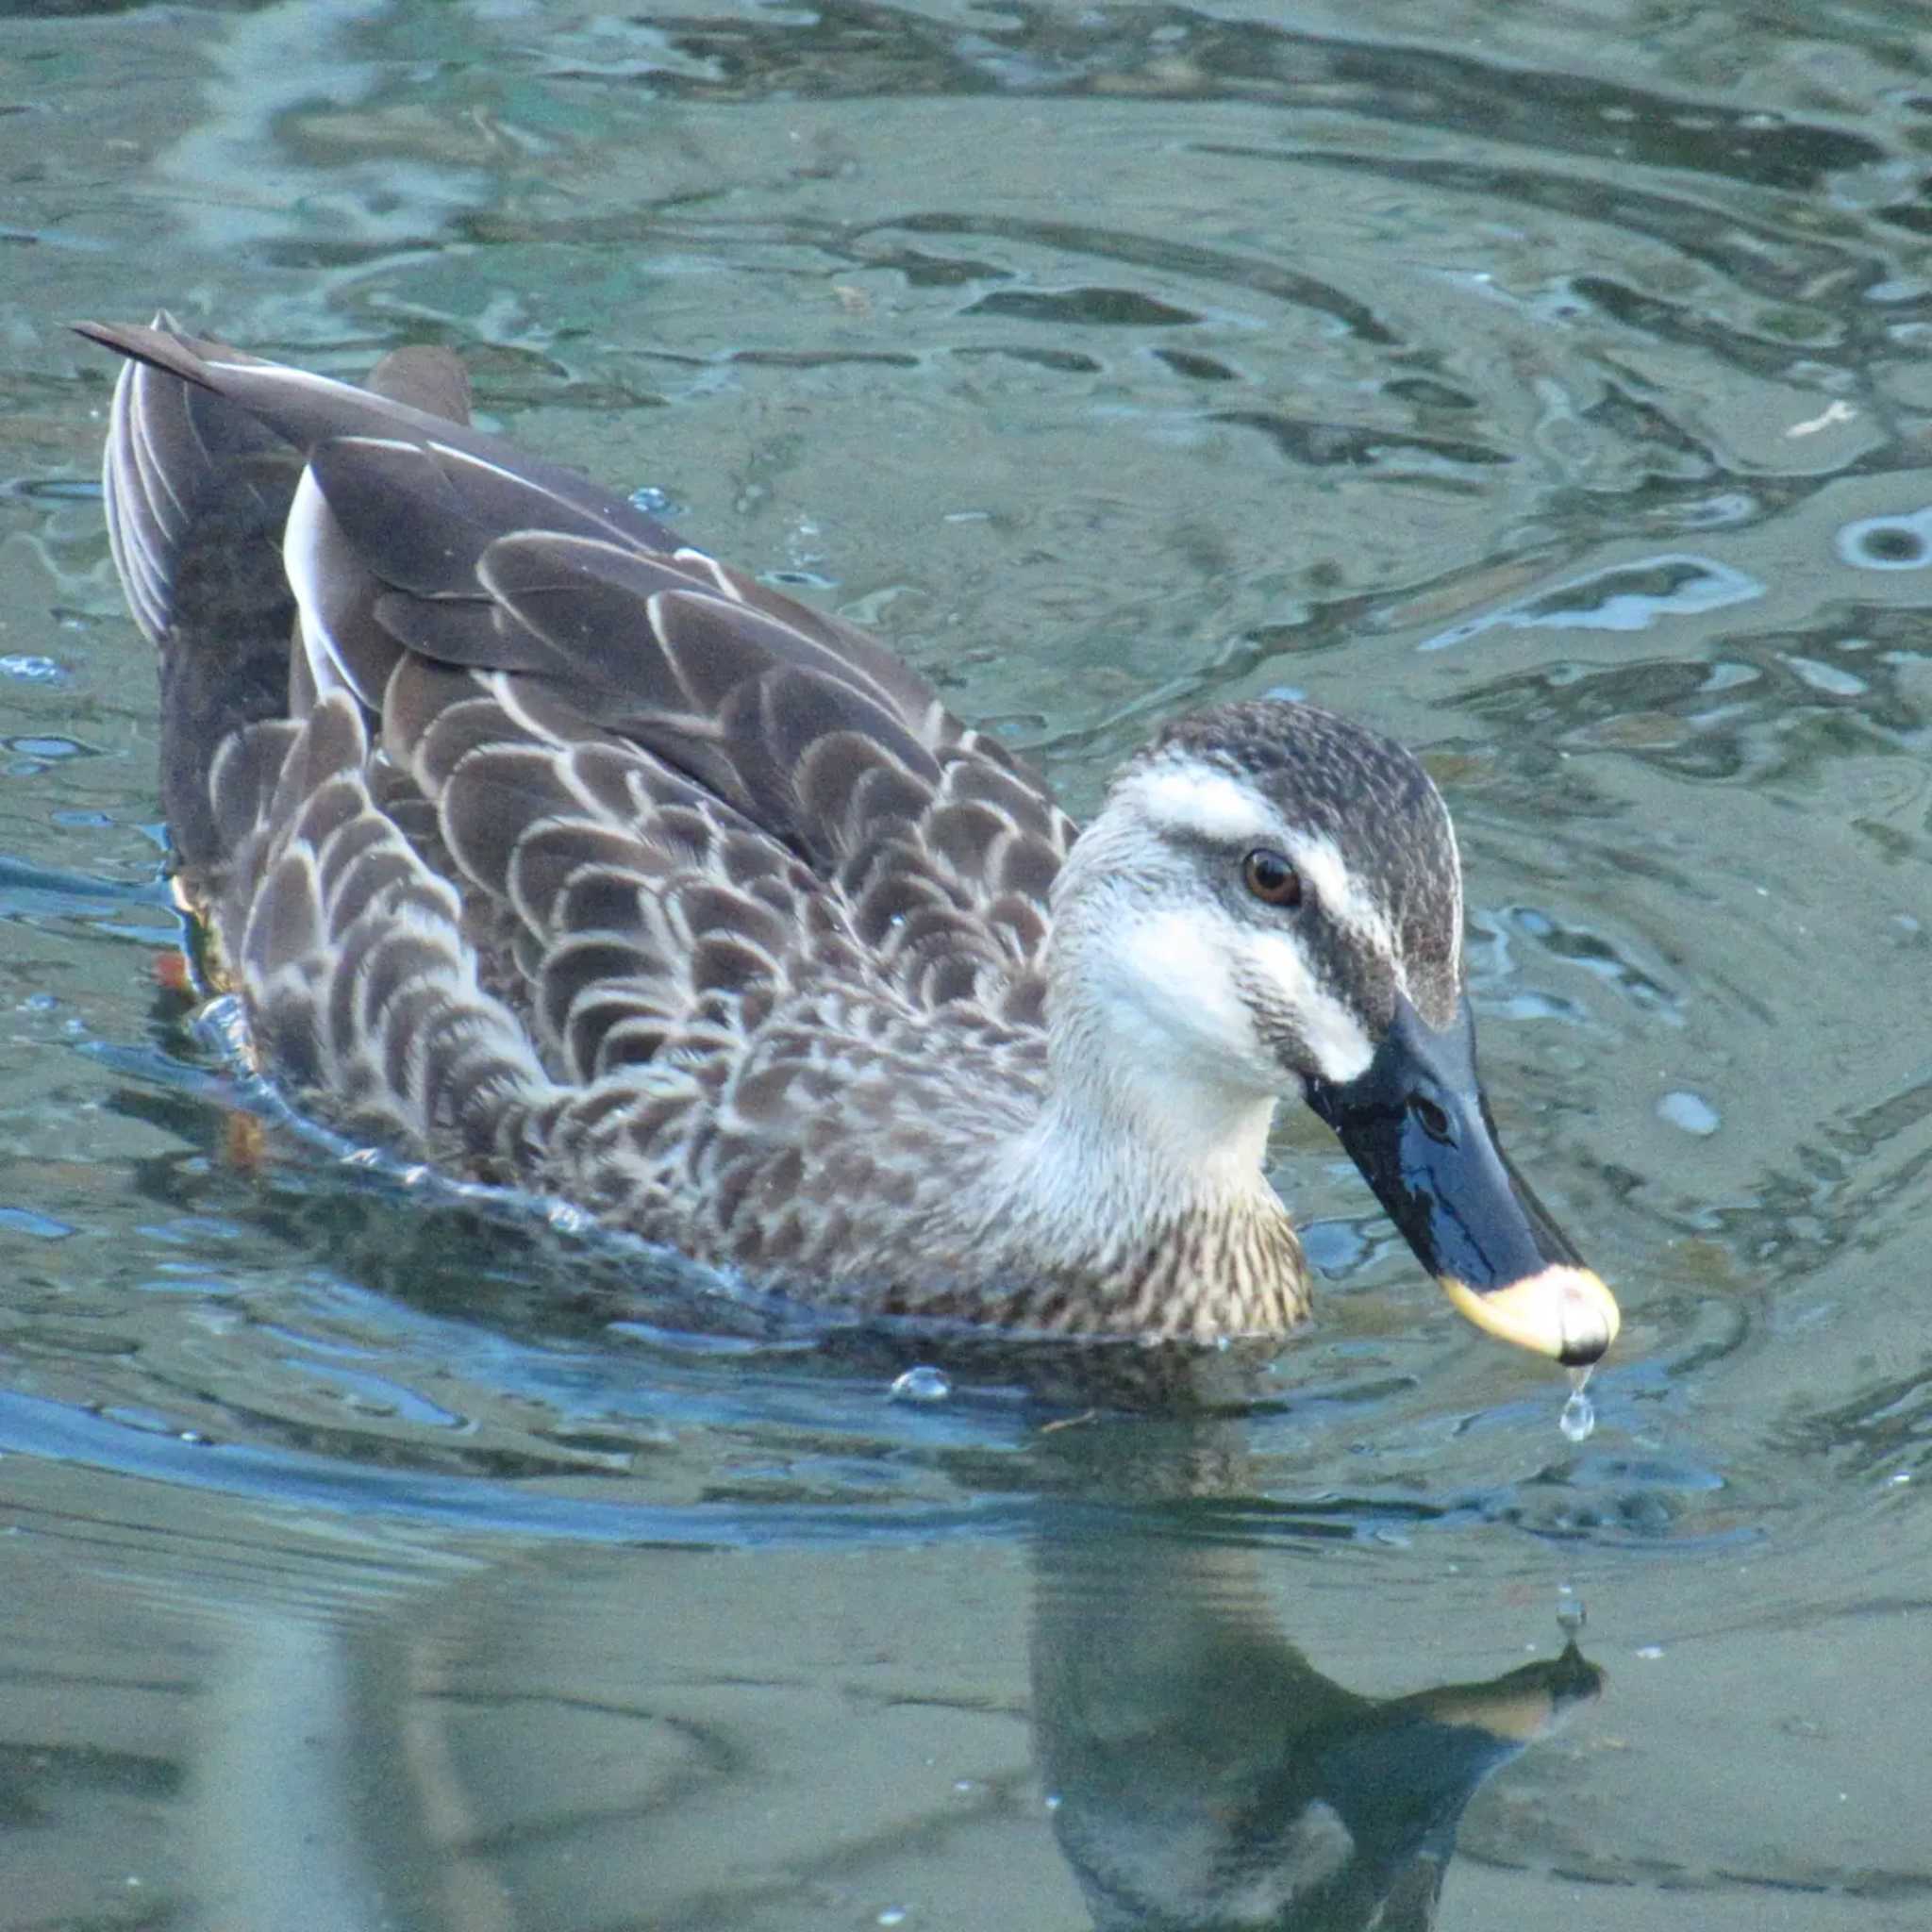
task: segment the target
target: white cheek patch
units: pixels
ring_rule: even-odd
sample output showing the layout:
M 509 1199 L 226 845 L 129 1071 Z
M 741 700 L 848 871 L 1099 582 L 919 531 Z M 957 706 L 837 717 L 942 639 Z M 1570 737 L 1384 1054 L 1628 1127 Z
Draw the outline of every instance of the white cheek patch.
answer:
M 1109 975 L 1109 989 L 1117 1005 L 1140 1023 L 1150 1058 L 1158 1059 L 1178 1045 L 1191 1055 L 1207 1054 L 1249 1070 L 1264 1055 L 1250 1014 L 1232 979 L 1225 934 L 1198 913 L 1174 910 L 1133 923 L 1124 932 Z
M 1156 828 L 1233 846 L 1280 841 L 1282 829 L 1277 818 L 1262 798 L 1236 778 L 1205 765 L 1191 762 L 1157 765 L 1136 774 L 1123 789 L 1122 801 L 1139 811 Z
M 1365 1073 L 1374 1058 L 1374 1047 L 1359 1019 L 1341 1002 L 1316 982 L 1298 942 L 1285 935 L 1267 935 L 1248 940 L 1241 950 L 1256 977 L 1267 986 L 1274 1003 L 1285 1011 L 1323 1078 L 1336 1084 L 1346 1084 Z

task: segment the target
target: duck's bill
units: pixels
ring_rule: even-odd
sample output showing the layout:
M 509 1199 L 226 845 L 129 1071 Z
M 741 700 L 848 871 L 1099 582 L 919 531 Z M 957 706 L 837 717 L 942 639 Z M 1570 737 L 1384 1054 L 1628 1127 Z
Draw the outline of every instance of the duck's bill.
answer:
M 1505 1158 L 1476 1074 L 1473 1025 L 1466 1000 L 1447 1028 L 1431 1029 L 1405 998 L 1367 1071 L 1350 1083 L 1309 1082 L 1308 1104 L 1330 1124 L 1424 1265 L 1439 1279 L 1456 1307 L 1477 1326 L 1517 1345 L 1574 1366 L 1594 1362 L 1607 1351 L 1621 1325 L 1617 1304 Z

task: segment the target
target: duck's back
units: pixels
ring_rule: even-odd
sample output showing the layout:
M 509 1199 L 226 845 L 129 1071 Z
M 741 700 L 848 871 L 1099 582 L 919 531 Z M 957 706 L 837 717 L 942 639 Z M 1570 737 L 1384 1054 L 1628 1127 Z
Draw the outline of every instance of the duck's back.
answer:
M 713 1259 L 872 1281 L 905 1244 L 891 1234 L 958 1184 L 942 1169 L 981 1109 L 991 1134 L 1023 1118 L 1039 1078 L 1046 895 L 1074 827 L 1008 754 L 950 718 L 928 685 L 869 639 L 697 554 L 632 505 L 469 429 L 461 370 L 440 352 L 404 351 L 362 392 L 160 329 L 90 328 L 130 358 L 116 391 L 106 479 L 116 561 L 161 661 L 163 787 L 186 899 L 211 929 L 222 976 L 242 994 L 264 1065 L 353 1124 L 487 1177 L 540 1184 Z

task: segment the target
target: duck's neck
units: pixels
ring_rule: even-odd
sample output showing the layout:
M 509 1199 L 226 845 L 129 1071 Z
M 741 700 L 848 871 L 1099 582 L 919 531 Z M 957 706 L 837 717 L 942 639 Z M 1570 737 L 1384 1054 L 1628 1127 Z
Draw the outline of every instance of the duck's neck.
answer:
M 1131 1202 L 1170 1212 L 1186 1207 L 1210 1209 L 1269 1191 L 1261 1171 L 1275 1097 L 1203 1081 L 1140 1041 L 1120 1038 L 1110 1024 L 1115 1017 L 1074 1008 L 1058 1013 L 1049 1054 L 1049 1085 L 1040 1127 L 1040 1157 L 1049 1169 L 1060 1164 L 1114 1195 L 1108 1211 L 1118 1216 Z
M 1075 1288 L 1089 1327 L 1205 1338 L 1285 1330 L 1307 1313 L 1306 1267 L 1288 1215 L 1261 1171 L 1275 1096 L 1221 1077 L 1111 996 L 1103 961 L 1057 961 L 1050 995 L 1048 1077 L 1039 1116 L 1005 1151 L 998 1189 L 1002 1225 L 990 1236 L 1005 1236 Z

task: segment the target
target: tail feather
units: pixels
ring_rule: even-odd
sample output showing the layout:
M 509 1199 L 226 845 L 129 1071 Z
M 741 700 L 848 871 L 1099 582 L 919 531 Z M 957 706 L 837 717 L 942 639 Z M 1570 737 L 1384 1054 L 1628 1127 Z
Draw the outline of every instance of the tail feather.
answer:
M 116 386 L 103 470 L 110 545 L 135 617 L 158 652 L 162 802 L 179 858 L 189 870 L 212 870 L 229 857 L 210 798 L 209 776 L 221 748 L 248 727 L 308 708 L 290 686 L 295 604 L 280 552 L 304 455 L 247 403 L 222 394 L 224 375 L 263 366 L 257 358 L 183 331 L 163 312 L 152 326 L 82 323 L 76 332 L 128 358 Z M 385 399 L 459 425 L 468 423 L 469 383 L 456 358 L 441 350 L 411 348 L 385 358 L 371 385 Z
M 287 713 L 293 605 L 277 547 L 300 470 L 297 454 L 247 412 L 213 394 L 200 375 L 199 345 L 157 329 L 88 327 L 82 332 L 129 355 L 116 387 L 103 470 L 112 552 L 138 623 L 157 646 L 160 687 L 161 798 L 178 852 L 188 867 L 208 868 L 221 858 L 207 782 L 217 749 L 239 729 Z

